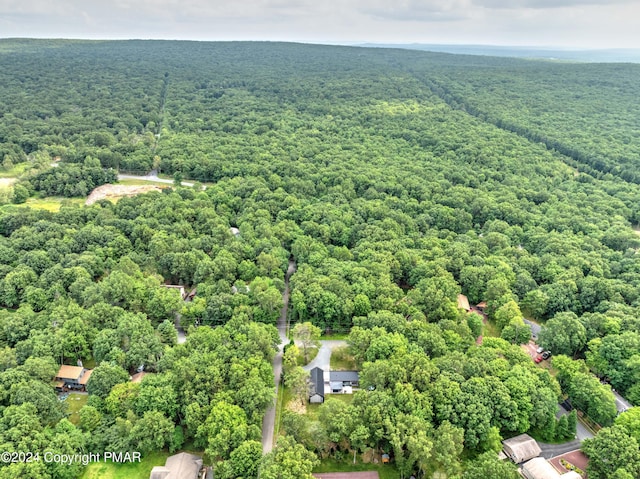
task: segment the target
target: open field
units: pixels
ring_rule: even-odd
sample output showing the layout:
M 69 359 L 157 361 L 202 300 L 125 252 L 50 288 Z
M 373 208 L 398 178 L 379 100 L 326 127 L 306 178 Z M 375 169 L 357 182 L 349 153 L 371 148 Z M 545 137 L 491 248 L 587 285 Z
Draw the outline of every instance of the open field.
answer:
M 45 198 L 29 198 L 25 203 L 16 205 L 12 204 L 3 206 L 4 208 L 11 207 L 28 207 L 36 209 L 41 209 L 53 212 L 58 212 L 62 206 L 82 205 L 85 200 L 81 198 L 47 197 Z

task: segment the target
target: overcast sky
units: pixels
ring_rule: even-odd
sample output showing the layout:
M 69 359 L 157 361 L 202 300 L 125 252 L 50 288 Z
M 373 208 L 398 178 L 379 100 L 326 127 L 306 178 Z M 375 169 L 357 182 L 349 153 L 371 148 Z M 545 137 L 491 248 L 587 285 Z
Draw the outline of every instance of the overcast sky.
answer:
M 632 0 L 234 0 L 0 0 L 0 37 L 93 38 L 151 38 L 207 40 L 277 40 L 322 43 L 429 43 L 543 46 L 587 48 L 640 48 L 640 1 Z

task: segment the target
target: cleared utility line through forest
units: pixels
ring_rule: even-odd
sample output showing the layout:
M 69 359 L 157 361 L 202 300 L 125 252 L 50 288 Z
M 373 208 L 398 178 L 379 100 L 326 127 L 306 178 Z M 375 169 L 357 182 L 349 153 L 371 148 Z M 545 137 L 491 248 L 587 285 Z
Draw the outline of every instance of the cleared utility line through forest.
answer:
M 156 126 L 156 131 L 154 135 L 155 140 L 152 149 L 152 155 L 155 156 L 156 149 L 160 138 L 164 122 L 164 116 L 166 100 L 169 82 L 169 73 L 165 72 L 162 85 L 160 97 L 159 114 L 159 120 Z

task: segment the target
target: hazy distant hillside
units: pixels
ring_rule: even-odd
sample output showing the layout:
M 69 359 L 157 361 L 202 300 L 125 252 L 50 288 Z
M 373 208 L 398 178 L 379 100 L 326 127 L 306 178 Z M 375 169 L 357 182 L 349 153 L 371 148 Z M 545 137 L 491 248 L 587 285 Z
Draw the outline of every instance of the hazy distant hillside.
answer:
M 396 48 L 437 52 L 460 54 L 539 59 L 572 61 L 618 63 L 640 63 L 640 50 L 634 49 L 608 49 L 596 50 L 560 49 L 537 47 L 497 46 L 487 45 L 453 45 L 431 44 L 363 44 L 362 47 L 385 48 Z

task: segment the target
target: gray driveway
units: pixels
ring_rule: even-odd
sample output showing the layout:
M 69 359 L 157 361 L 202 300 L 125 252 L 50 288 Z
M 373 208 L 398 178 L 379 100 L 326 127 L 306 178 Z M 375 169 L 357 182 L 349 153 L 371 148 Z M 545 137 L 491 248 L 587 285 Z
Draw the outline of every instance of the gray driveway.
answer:
M 576 439 L 572 441 L 560 444 L 549 444 L 537 442 L 542 451 L 540 455 L 546 459 L 549 459 L 581 448 L 581 441 Z
M 316 367 L 318 367 L 325 371 L 330 371 L 330 359 L 333 349 L 347 345 L 346 340 L 320 340 L 321 345 L 317 355 L 310 363 L 302 368 L 308 371 Z

